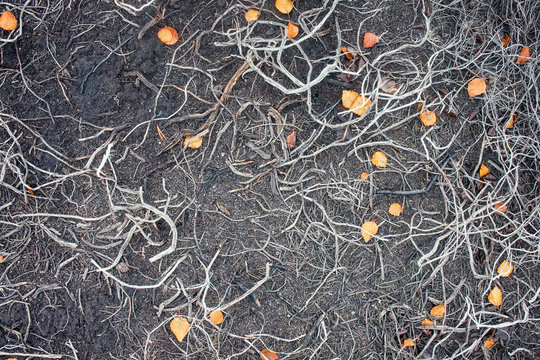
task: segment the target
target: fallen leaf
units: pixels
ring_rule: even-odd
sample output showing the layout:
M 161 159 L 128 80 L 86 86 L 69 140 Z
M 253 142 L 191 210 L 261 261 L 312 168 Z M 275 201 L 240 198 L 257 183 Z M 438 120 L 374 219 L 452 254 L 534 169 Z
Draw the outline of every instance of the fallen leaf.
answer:
M 434 324 L 434 322 L 426 318 L 420 323 L 420 325 L 427 326 L 433 326 Z
M 402 348 L 413 347 L 415 346 L 415 343 L 413 339 L 412 338 L 408 338 L 403 341 Z
M 514 267 L 508 260 L 504 260 L 499 266 L 497 269 L 498 274 L 502 276 L 503 277 L 508 277 L 513 271 Z
M 387 165 L 387 159 L 386 155 L 382 152 L 378 151 L 379 152 L 375 152 L 372 156 L 372 164 L 380 168 L 385 168 Z
M 1 263 L 5 260 L 4 256 L 0 255 L 0 263 Z
M 158 124 L 156 124 L 156 128 L 158 135 L 163 142 L 166 142 L 167 140 L 167 139 L 161 130 Z
M 499 286 L 494 286 L 494 287 L 488 296 L 488 301 L 492 304 L 497 307 L 500 307 L 502 303 L 502 291 L 497 287 Z
M 518 117 L 518 113 L 513 113 L 513 114 L 510 118 L 505 125 L 505 128 L 513 128 L 514 124 L 514 121 L 517 120 Z
M 371 221 L 370 221 L 363 223 L 361 232 L 365 242 L 367 243 L 370 239 L 372 235 L 376 235 L 378 231 L 378 226 L 375 222 Z
M 218 325 L 222 323 L 224 318 L 223 313 L 219 310 L 215 310 L 210 313 L 209 318 L 214 324 Z
M 291 133 L 287 136 L 286 141 L 288 145 L 289 149 L 291 149 L 295 146 L 296 142 L 296 134 L 294 128 Z
M 179 40 L 177 32 L 174 28 L 167 26 L 162 27 L 164 28 L 159 29 L 158 33 L 158 37 L 161 41 L 167 45 L 173 45 Z
M 283 31 L 286 33 L 286 37 L 291 39 L 296 37 L 298 35 L 299 31 L 299 30 L 298 26 L 295 25 L 289 21 L 288 26 L 287 24 L 287 29 Z
M 436 122 L 436 116 L 435 112 L 427 109 L 425 109 L 419 114 L 420 119 L 425 126 L 433 126 Z
M 276 360 L 279 358 L 277 354 L 273 351 L 268 349 L 264 349 L 262 350 L 261 351 L 260 356 L 262 360 Z
M 390 94 L 394 94 L 399 90 L 395 81 L 389 78 L 385 77 L 384 76 L 381 80 L 379 87 L 384 93 Z
M 342 103 L 345 108 L 350 109 L 354 113 L 359 116 L 361 116 L 367 111 L 372 102 L 369 98 L 359 95 L 356 91 L 344 90 L 342 92 Z
M 190 328 L 190 324 L 189 324 L 188 320 L 181 316 L 177 316 L 171 321 L 170 326 L 170 328 L 172 332 L 175 336 L 177 338 L 178 342 L 182 342 L 185 337 L 187 334 Z
M 500 202 L 494 205 L 495 212 L 501 214 L 503 214 L 508 208 L 504 203 Z
M 341 48 L 340 48 L 342 52 L 343 52 L 347 59 L 352 60 L 354 57 L 353 53 L 351 52 L 349 47 L 342 46 Z
M 231 214 L 229 210 L 222 204 L 219 201 L 215 200 L 215 203 L 218 209 L 227 216 L 230 216 Z
M 478 96 L 483 94 L 486 92 L 487 86 L 485 80 L 482 78 L 473 78 L 468 84 L 468 94 L 470 98 Z
M 511 36 L 506 36 L 508 37 L 505 37 L 501 39 L 501 43 L 502 43 L 504 47 L 507 47 L 509 43 L 512 38 Z
M 441 318 L 444 316 L 445 312 L 445 305 L 441 304 L 432 308 L 430 312 L 430 315 L 435 318 Z
M 529 47 L 523 47 L 521 51 L 517 60 L 516 59 L 516 64 L 522 64 L 530 60 L 530 52 Z
M 481 164 L 479 171 L 479 175 L 481 178 L 489 174 L 490 172 L 489 168 L 484 164 Z
M 494 342 L 493 338 L 489 338 L 485 340 L 484 345 L 486 349 L 490 349 L 491 347 L 495 345 L 495 340 Z
M 279 11 L 284 14 L 288 14 L 292 11 L 293 7 L 293 1 L 291 0 L 276 0 L 275 2 L 275 6 L 277 9 Z
M 375 34 L 370 32 L 366 32 L 364 36 L 363 45 L 364 48 L 370 48 L 379 42 L 379 37 Z
M 369 174 L 365 172 L 364 172 L 360 175 L 360 179 L 363 180 L 367 180 L 369 176 Z
M 17 20 L 11 11 L 4 11 L 0 16 L 0 28 L 1 28 L 7 31 L 11 31 L 16 29 L 17 27 Z
M 259 11 L 255 9 L 249 9 L 245 14 L 245 19 L 249 22 L 253 22 L 257 20 L 259 16 Z
M 28 192 L 31 196 L 35 196 L 35 193 L 34 192 L 30 187 L 26 186 L 26 188 Z
M 388 211 L 391 215 L 396 216 L 396 217 L 401 215 L 402 207 L 399 203 L 394 203 L 392 204 L 391 204 Z
M 194 136 L 186 136 L 183 145 L 193 149 L 200 148 L 202 145 L 202 137 L 200 137 L 190 142 L 188 141 L 194 138 L 196 137 Z

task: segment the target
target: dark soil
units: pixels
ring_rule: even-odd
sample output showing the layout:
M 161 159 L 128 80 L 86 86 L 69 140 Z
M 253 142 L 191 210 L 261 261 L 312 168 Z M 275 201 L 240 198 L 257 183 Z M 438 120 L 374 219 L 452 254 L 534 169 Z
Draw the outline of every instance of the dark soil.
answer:
M 87 359 L 258 359 L 261 348 L 273 349 L 282 358 L 300 359 L 467 358 L 534 358 L 539 355 L 537 321 L 498 328 L 496 347 L 488 354 L 479 339 L 487 336 L 488 327 L 476 327 L 461 311 L 469 305 L 489 317 L 498 310 L 483 300 L 488 282 L 474 277 L 463 238 L 444 235 L 455 222 L 455 203 L 467 207 L 467 193 L 478 194 L 477 160 L 500 162 L 499 150 L 482 147 L 490 126 L 480 121 L 483 100 L 470 100 L 461 85 L 478 73 L 478 69 L 462 69 L 446 56 L 429 63 L 439 44 L 457 36 L 456 20 L 461 15 L 452 7 L 431 16 L 429 5 L 404 1 L 371 4 L 360 1 L 340 1 L 331 17 L 303 47 L 305 54 L 294 48 L 281 58 L 285 67 L 302 81 L 308 81 L 309 68 L 304 56 L 315 59 L 312 78 L 334 59 L 340 44 L 360 49 L 366 68 L 347 82 L 331 73 L 308 93 L 285 95 L 252 69 L 243 73 L 209 125 L 209 115 L 176 121 L 183 116 L 204 113 L 218 101 L 230 79 L 243 64 L 247 46 L 239 48 L 226 34 L 244 25 L 248 3 L 235 0 L 157 2 L 135 15 L 109 1 L 71 1 L 27 5 L 22 36 L 1 46 L 1 139 L 14 157 L 5 159 L 0 197 L 1 224 L 0 303 L 0 353 L 70 358 Z M 365 90 L 376 85 L 378 72 L 408 86 L 425 86 L 423 93 L 394 102 L 404 108 L 387 112 L 375 121 L 373 113 L 345 128 L 337 125 L 353 119 L 340 104 L 324 118 L 331 127 L 319 125 L 313 118 L 341 100 L 342 89 Z M 334 2 L 297 0 L 290 16 L 279 14 L 269 0 L 261 9 L 260 24 L 248 38 L 281 39 L 281 23 L 318 23 Z M 496 280 L 505 291 L 505 305 L 522 300 L 521 281 L 531 290 L 539 287 L 536 261 L 513 282 L 506 278 Z M 417 326 L 437 303 L 451 296 L 455 290 L 459 293 L 448 307 L 445 329 L 431 330 Z M 226 320 L 218 327 L 207 321 L 208 311 L 233 301 L 263 279 L 269 263 L 269 279 L 252 294 L 224 311 Z M 424 37 L 426 12 L 433 21 L 433 43 L 396 52 L 395 62 L 376 63 L 379 56 Z M 505 250 L 492 243 L 488 254 L 475 247 L 474 264 L 485 275 Z M 179 313 L 193 325 L 182 344 L 173 337 L 167 323 Z M 437 127 L 427 128 L 418 121 L 417 103 L 438 105 Z M 406 75 L 429 66 L 438 67 L 429 84 L 409 84 Z M 295 128 L 298 148 L 322 128 L 322 133 L 302 154 L 286 148 L 285 137 Z M 176 27 L 181 41 L 172 47 L 161 43 L 155 34 L 164 25 Z M 519 320 L 523 310 L 509 305 L 501 309 L 501 318 L 482 320 L 493 325 Z M 535 159 L 530 161 L 520 186 L 535 199 Z M 368 219 L 379 224 L 378 238 L 364 243 L 359 228 Z M 269 64 L 258 63 L 261 72 L 289 88 L 295 85 Z M 420 195 L 377 195 L 376 190 L 423 190 L 435 175 L 436 185 Z M 418 267 L 437 241 L 442 242 L 432 258 L 447 256 L 452 261 L 439 270 L 437 261 Z M 161 212 L 173 221 L 179 238 L 174 251 L 156 261 L 149 260 L 170 246 L 173 232 Z M 380 43 L 370 50 L 361 49 L 361 35 L 367 31 L 382 35 Z M 183 148 L 184 136 L 196 134 L 206 129 L 201 149 Z M 387 169 L 376 168 L 369 162 L 374 151 L 384 151 L 390 160 Z M 493 237 L 503 237 L 513 231 L 495 216 Z M 139 30 L 159 13 L 162 5 L 165 15 L 138 40 Z M 402 203 L 403 215 L 396 219 L 386 212 L 390 203 Z M 388 101 L 383 97 L 376 99 L 372 113 L 382 112 Z M 416 348 L 400 349 L 405 338 L 415 338 Z M 540 311 L 532 302 L 529 317 L 538 321 Z M 536 251 L 526 242 L 516 246 L 525 252 Z M 457 118 L 448 112 L 450 102 L 459 110 Z M 13 11 L 18 17 L 25 3 L 19 3 Z M 370 173 L 367 181 L 359 180 L 362 172 Z M 443 249 L 457 249 L 446 256 Z

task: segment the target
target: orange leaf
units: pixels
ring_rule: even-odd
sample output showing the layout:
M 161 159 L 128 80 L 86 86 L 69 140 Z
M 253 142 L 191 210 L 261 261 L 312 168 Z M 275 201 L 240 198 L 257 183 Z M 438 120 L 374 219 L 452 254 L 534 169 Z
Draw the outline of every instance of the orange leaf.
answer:
M 494 205 L 495 212 L 501 214 L 503 214 L 508 208 L 504 203 L 500 202 Z
M 31 196 L 35 196 L 35 193 L 34 192 L 30 187 L 26 186 L 26 188 L 28 192 Z
M 181 316 L 177 316 L 172 320 L 170 324 L 170 328 L 172 332 L 175 336 L 177 338 L 178 342 L 182 342 L 185 337 L 187 334 L 190 328 L 190 324 L 189 324 L 188 320 Z
M 283 31 L 286 33 L 287 38 L 289 38 L 291 39 L 297 36 L 299 32 L 299 30 L 298 26 L 294 25 L 293 23 L 289 22 L 287 26 L 287 29 Z
M 369 176 L 369 174 L 365 172 L 364 172 L 360 175 L 360 179 L 363 180 L 367 180 Z
M 483 94 L 486 92 L 487 86 L 485 80 L 482 78 L 473 78 L 468 84 L 468 94 L 470 98 L 478 96 Z
M 502 303 L 502 291 L 497 287 L 499 286 L 494 286 L 494 287 L 488 296 L 488 301 L 492 304 L 497 307 L 500 307 Z
M 370 32 L 366 32 L 364 36 L 363 45 L 364 48 L 370 48 L 379 42 L 379 37 L 375 34 Z
M 268 349 L 264 349 L 262 350 L 261 351 L 260 356 L 262 360 L 276 360 L 279 358 L 277 354 L 273 351 Z
M 506 124 L 505 123 L 505 128 L 513 128 L 514 124 L 514 122 L 518 117 L 518 113 L 514 113 L 510 118 Z
M 415 343 L 413 339 L 412 338 L 408 338 L 403 341 L 402 348 L 413 347 L 415 346 Z
M 347 59 L 352 60 L 354 57 L 354 55 L 353 55 L 348 47 L 343 46 L 340 48 L 342 52 L 343 52 Z
M 371 236 L 377 234 L 378 230 L 378 226 L 375 222 L 371 221 L 370 221 L 363 223 L 361 232 L 364 239 L 366 243 L 370 240 Z
M 502 276 L 503 277 L 508 277 L 513 271 L 514 267 L 508 260 L 504 260 L 499 266 L 497 270 L 498 274 Z
M 344 90 L 342 92 L 342 103 L 345 108 L 350 109 L 354 113 L 359 116 L 361 116 L 367 111 L 372 102 L 369 98 L 359 95 L 356 91 Z
M 183 145 L 193 149 L 200 148 L 202 145 L 202 137 L 200 137 L 190 142 L 189 142 L 190 140 L 195 138 L 195 136 L 186 136 Z
M 214 324 L 218 325 L 222 323 L 224 318 L 224 317 L 223 313 L 219 310 L 215 310 L 210 313 L 209 318 Z
M 521 51 L 517 60 L 516 59 L 516 64 L 522 64 L 530 60 L 530 52 L 529 47 L 523 47 Z
M 501 41 L 504 47 L 506 47 L 509 43 L 512 38 L 511 36 L 509 36 L 502 38 Z
M 0 28 L 1 28 L 7 31 L 11 31 L 16 29 L 17 27 L 17 20 L 13 14 L 9 11 L 4 11 L 0 16 Z
M 245 14 L 245 19 L 249 22 L 253 22 L 257 20 L 259 16 L 259 11 L 254 9 L 249 9 Z
M 291 149 L 295 146 L 296 142 L 296 134 L 294 128 L 293 131 L 287 136 L 286 141 L 288 145 L 289 149 Z
M 275 6 L 277 9 L 279 11 L 284 14 L 288 14 L 292 11 L 293 7 L 293 1 L 291 0 L 276 0 L 275 2 Z
M 164 28 L 159 29 L 158 33 L 158 37 L 161 41 L 167 45 L 173 45 L 179 40 L 177 32 L 174 28 L 167 26 L 162 27 Z
M 433 326 L 434 324 L 434 322 L 426 318 L 420 323 L 420 325 L 427 326 Z
M 382 152 L 378 151 L 379 152 L 375 152 L 372 156 L 372 164 L 380 168 L 385 168 L 387 165 L 387 159 L 386 155 Z
M 490 349 L 491 347 L 495 345 L 495 340 L 494 342 L 493 338 L 488 338 L 487 340 L 486 338 L 484 345 L 486 349 Z
M 402 207 L 399 203 L 394 203 L 392 204 L 391 204 L 388 211 L 391 215 L 396 216 L 396 217 L 401 215 Z
M 479 176 L 482 177 L 483 177 L 489 174 L 490 172 L 489 168 L 484 164 L 481 164 L 479 171 Z
M 435 112 L 427 109 L 425 109 L 419 114 L 420 119 L 425 126 L 433 126 L 436 122 L 436 116 Z
M 0 255 L 0 263 L 1 263 L 5 260 L 4 256 Z
M 441 318 L 444 316 L 445 312 L 445 305 L 441 304 L 432 308 L 430 312 L 430 315 L 435 318 Z

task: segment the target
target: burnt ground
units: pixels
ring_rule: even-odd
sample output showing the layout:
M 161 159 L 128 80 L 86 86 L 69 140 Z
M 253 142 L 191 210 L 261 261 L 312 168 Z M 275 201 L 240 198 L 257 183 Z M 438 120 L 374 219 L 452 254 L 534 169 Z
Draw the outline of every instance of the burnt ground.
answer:
M 530 359 L 539 357 L 539 305 L 539 140 L 538 41 L 540 6 L 534 1 L 397 1 L 297 0 L 290 15 L 279 14 L 272 1 L 37 1 L 0 3 L 20 20 L 16 31 L 2 31 L 0 62 L 1 139 L 0 212 L 0 354 L 6 358 L 125 359 L 259 359 L 261 349 L 272 349 L 280 358 L 299 359 Z M 356 117 L 340 104 L 344 89 L 356 91 L 374 101 L 366 115 Z M 187 336 L 180 344 L 169 331 L 169 321 L 180 314 L 192 324 Z M 156 31 L 166 24 L 177 29 L 180 41 L 169 47 L 158 40 Z M 476 77 L 486 78 L 487 93 L 469 99 L 466 83 Z M 418 116 L 423 107 L 437 112 L 436 126 L 424 127 Z M 360 228 L 365 221 L 376 221 L 380 231 L 365 243 Z M 497 308 L 486 299 L 495 285 L 503 291 L 503 304 Z M 362 45 L 365 31 L 381 35 L 379 43 L 367 50 Z M 379 150 L 388 156 L 387 168 L 374 167 L 370 157 Z M 505 258 L 515 266 L 510 277 L 500 277 L 496 269 Z M 289 20 L 301 28 L 294 41 L 282 34 Z M 221 309 L 226 317 L 218 326 L 207 320 L 212 309 Z M 202 146 L 194 149 L 182 145 L 186 136 L 202 136 Z M 522 65 L 515 62 L 522 46 L 530 47 L 531 59 Z M 258 21 L 248 24 L 243 16 L 250 7 L 261 11 Z M 388 213 L 390 203 L 401 203 L 404 212 L 396 218 Z M 430 310 L 441 303 L 447 307 L 443 318 L 431 317 Z M 339 49 L 344 45 L 358 54 L 350 61 Z M 490 175 L 478 178 L 481 163 L 490 168 Z M 298 139 L 291 149 L 286 138 L 294 130 Z M 508 207 L 502 214 L 493 207 L 499 202 Z M 409 337 L 416 346 L 401 347 Z M 380 85 L 391 79 L 394 89 Z M 505 48 L 500 39 L 513 37 Z M 505 126 L 515 113 L 514 127 Z M 419 324 L 428 317 L 435 325 Z

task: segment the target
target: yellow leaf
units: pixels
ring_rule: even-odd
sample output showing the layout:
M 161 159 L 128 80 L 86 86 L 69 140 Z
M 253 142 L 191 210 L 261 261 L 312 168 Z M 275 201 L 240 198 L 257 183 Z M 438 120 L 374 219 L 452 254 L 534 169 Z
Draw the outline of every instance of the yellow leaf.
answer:
M 408 338 L 403 341 L 402 348 L 413 347 L 415 346 L 415 343 L 413 339 L 412 338 Z
M 504 260 L 499 266 L 497 270 L 498 274 L 502 276 L 503 277 L 508 277 L 513 271 L 514 267 L 508 260 Z
M 434 322 L 426 318 L 420 323 L 420 325 L 427 326 L 433 326 L 434 324 Z
M 299 32 L 299 30 L 298 26 L 294 25 L 293 23 L 289 22 L 286 30 L 284 30 L 286 33 L 287 38 L 291 38 L 291 39 L 297 36 Z
M 249 22 L 253 22 L 257 20 L 259 16 L 259 11 L 254 9 L 249 9 L 245 14 L 245 19 Z
M 441 304 L 432 308 L 430 312 L 430 315 L 435 318 L 441 318 L 444 316 L 445 312 L 445 305 Z
M 363 45 L 364 48 L 370 48 L 379 42 L 379 37 L 375 34 L 370 32 L 366 32 L 364 36 Z
M 427 109 L 425 109 L 419 114 L 420 119 L 425 126 L 433 126 L 436 122 L 436 116 L 435 112 Z
M 367 180 L 369 176 L 369 174 L 365 172 L 364 172 L 360 175 L 360 179 L 363 180 Z
M 391 204 L 388 211 L 391 215 L 396 216 L 396 217 L 401 215 L 402 207 L 399 203 L 394 203 L 392 204 Z
M 378 226 L 375 222 L 371 221 L 367 221 L 369 222 L 365 222 L 362 226 L 362 230 L 361 232 L 364 239 L 366 243 L 369 241 L 372 235 L 376 235 L 378 231 Z
M 499 286 L 494 286 L 494 287 L 488 296 L 488 301 L 492 304 L 497 307 L 500 307 L 502 303 L 502 291 L 497 287 Z
M 293 1 L 291 0 L 276 0 L 275 3 L 277 10 L 284 14 L 287 14 L 291 12 L 293 8 Z
M 487 86 L 485 80 L 482 78 L 473 78 L 468 84 L 468 94 L 470 98 L 484 94 L 486 92 Z
M 490 172 L 489 168 L 486 165 L 482 164 L 481 165 L 479 171 L 479 176 L 482 177 L 483 177 L 489 174 Z
M 494 342 L 493 338 L 490 338 L 486 339 L 484 344 L 486 349 L 490 349 L 494 344 L 495 346 L 495 340 Z
M 529 47 L 523 47 L 521 51 L 517 60 L 516 59 L 516 64 L 522 64 L 530 60 L 530 52 Z
M 268 349 L 264 349 L 262 350 L 261 351 L 260 356 L 262 360 L 276 360 L 279 358 L 277 354 L 273 351 Z
M 342 103 L 344 107 L 351 110 L 351 111 L 359 116 L 363 115 L 367 111 L 369 107 L 373 102 L 366 97 L 365 97 L 358 94 L 357 92 L 348 90 L 342 90 Z
M 215 310 L 210 313 L 209 318 L 214 324 L 218 325 L 222 323 L 224 318 L 224 317 L 223 313 L 219 310 Z
M 385 168 L 387 165 L 387 159 L 386 155 L 382 152 L 378 151 L 379 152 L 375 152 L 372 156 L 372 161 L 373 165 L 374 165 L 381 168 Z
M 188 141 L 194 138 L 196 137 L 194 136 L 186 136 L 183 145 L 193 149 L 200 148 L 202 145 L 202 137 L 200 137 L 190 142 Z
M 189 324 L 188 320 L 181 316 L 177 316 L 172 320 L 170 324 L 170 328 L 172 332 L 180 343 L 181 343 L 187 334 L 190 328 L 190 324 Z

